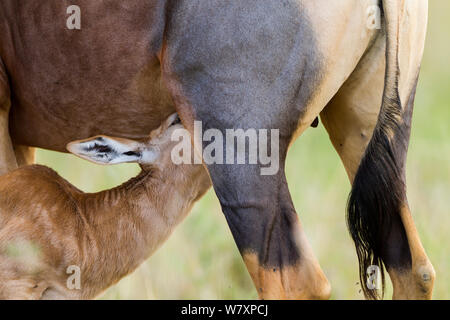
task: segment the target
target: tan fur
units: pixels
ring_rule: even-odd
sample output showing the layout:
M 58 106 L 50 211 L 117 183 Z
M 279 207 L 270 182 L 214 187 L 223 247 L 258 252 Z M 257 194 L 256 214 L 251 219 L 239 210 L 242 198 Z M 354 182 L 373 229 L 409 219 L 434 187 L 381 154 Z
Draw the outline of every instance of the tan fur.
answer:
M 431 299 L 436 275 L 434 268 L 428 258 L 422 245 L 408 206 L 406 204 L 401 211 L 401 218 L 406 231 L 412 259 L 412 268 L 409 270 L 398 270 L 392 269 L 388 270 L 394 288 L 393 299 L 398 299 L 402 300 L 409 299 Z
M 0 162 L 0 175 L 8 172 L 17 168 L 17 163 L 13 149 L 13 146 L 9 135 L 8 116 L 8 112 L 0 108 L 0 153 L 4 155 L 2 158 L 5 160 Z
M 134 270 L 164 242 L 178 223 L 185 217 L 196 200 L 202 196 L 210 186 L 209 176 L 202 165 L 174 165 L 170 158 L 170 149 L 174 145 L 167 136 L 162 140 L 156 133 L 148 143 L 156 144 L 161 152 L 156 164 L 142 166 L 142 171 L 137 177 L 114 189 L 94 194 L 82 193 L 49 168 L 36 165 L 23 167 L 0 177 L 0 280 L 0 299 L 88 299 L 93 298 Z M 73 265 L 81 269 L 81 290 L 70 290 L 66 285 L 68 277 L 67 268 Z
M 306 112 L 301 118 L 295 135 L 292 142 L 303 133 L 319 115 L 322 110 L 338 91 L 342 85 L 355 68 L 367 49 L 374 37 L 378 34 L 378 30 L 371 29 L 367 28 L 367 18 L 366 11 L 369 6 L 374 4 L 374 0 L 340 1 L 317 0 L 315 1 L 305 1 L 303 4 L 304 8 L 311 20 L 317 22 L 317 31 L 315 34 L 321 55 L 321 63 L 325 66 L 327 71 L 322 80 L 314 95 L 305 108 Z
M 250 252 L 244 252 L 243 257 L 244 261 L 258 292 L 259 297 L 264 300 L 279 299 L 301 300 L 314 299 L 326 300 L 330 298 L 331 292 L 331 287 L 317 260 L 299 223 L 294 226 L 297 246 L 301 249 L 302 257 L 299 262 L 295 265 L 278 268 L 263 267 L 258 262 L 259 260 L 257 254 Z
M 371 49 L 363 58 L 353 73 L 341 88 L 333 99 L 321 113 L 321 119 L 330 136 L 332 143 L 342 160 L 350 180 L 352 182 L 359 166 L 360 161 L 372 136 L 373 131 L 377 121 L 382 99 L 384 85 L 385 63 L 385 37 L 380 34 L 373 44 Z
M 15 155 L 17 162 L 17 164 L 19 167 L 32 164 L 35 163 L 35 153 L 36 149 L 32 147 L 25 146 L 19 145 L 15 145 L 13 146 Z
M 9 113 L 11 106 L 10 93 L 8 79 L 2 60 L 0 56 L 0 153 L 1 157 L 0 166 L 0 175 L 8 172 L 17 168 L 17 164 L 15 156 L 13 150 L 11 139 L 9 132 Z

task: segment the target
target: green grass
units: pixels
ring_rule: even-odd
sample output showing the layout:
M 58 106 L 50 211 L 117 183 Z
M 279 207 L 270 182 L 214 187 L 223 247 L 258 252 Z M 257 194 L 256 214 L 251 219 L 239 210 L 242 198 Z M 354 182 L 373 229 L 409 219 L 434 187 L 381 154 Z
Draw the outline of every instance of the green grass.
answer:
M 430 23 L 428 40 L 416 102 L 407 172 L 409 201 L 423 244 L 437 272 L 437 278 L 434 294 L 434 299 L 450 299 L 450 231 L 449 199 L 450 193 L 450 133 L 448 124 L 450 119 L 449 63 L 450 45 L 448 41 L 450 1 L 430 1 Z M 256 299 L 257 295 L 238 252 L 214 194 L 210 191 L 195 207 L 193 211 L 160 250 L 134 273 L 106 292 L 103 298 L 114 299 Z M 358 285 L 357 260 L 353 244 L 348 234 L 345 223 L 345 206 L 350 187 L 345 173 L 324 129 L 310 129 L 296 142 L 290 152 L 287 163 L 287 175 L 294 203 L 312 246 L 333 288 L 332 299 L 362 299 Z M 137 166 L 131 165 L 101 167 L 89 164 L 72 156 L 39 150 L 37 162 L 49 165 L 78 187 L 86 191 L 97 191 L 117 185 L 138 172 Z M 392 289 L 388 286 L 387 297 L 391 296 Z

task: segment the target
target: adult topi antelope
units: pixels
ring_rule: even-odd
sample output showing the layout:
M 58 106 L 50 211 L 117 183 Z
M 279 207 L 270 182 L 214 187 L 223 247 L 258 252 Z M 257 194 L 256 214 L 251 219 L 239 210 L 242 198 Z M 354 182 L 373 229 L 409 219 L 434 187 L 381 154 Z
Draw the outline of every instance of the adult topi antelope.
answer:
M 81 16 L 80 30 L 66 28 L 68 2 L 59 0 L 1 0 L 0 8 L 0 151 L 6 156 L 0 170 L 7 171 L 30 160 L 30 146 L 62 151 L 68 142 L 102 134 L 132 139 L 142 138 L 176 110 L 192 135 L 195 119 L 203 122 L 203 130 L 215 129 L 223 133 L 228 129 L 279 129 L 280 137 L 278 152 L 280 156 L 279 171 L 273 176 L 260 175 L 262 165 L 208 164 L 207 168 L 235 240 L 261 298 L 329 298 L 330 286 L 309 245 L 291 200 L 284 171 L 284 164 L 289 145 L 320 116 L 343 163 L 353 186 L 348 209 L 348 224 L 357 248 L 364 294 L 373 299 L 378 293 L 365 287 L 368 265 L 385 266 L 393 283 L 395 298 L 431 298 L 435 273 L 423 249 L 409 210 L 405 189 L 405 165 L 415 91 L 424 47 L 428 6 L 427 0 L 250 0 L 243 1 L 195 0 L 77 1 Z M 381 29 L 369 27 L 373 6 L 379 6 L 381 13 Z M 225 154 L 237 150 L 224 149 Z
M 166 240 L 176 226 L 186 215 L 196 200 L 202 196 L 210 186 L 209 176 L 203 165 L 174 165 L 169 154 L 175 143 L 171 141 L 171 133 L 182 125 L 173 125 L 177 118 L 174 114 L 144 142 L 100 136 L 68 144 L 68 150 L 85 159 L 102 164 L 133 162 L 141 164 L 142 173 L 119 187 L 99 193 L 89 194 L 81 192 L 48 167 L 35 165 L 23 167 L 0 177 L 0 299 L 88 299 L 93 298 L 134 270 Z M 70 273 L 78 269 L 78 280 L 70 281 Z

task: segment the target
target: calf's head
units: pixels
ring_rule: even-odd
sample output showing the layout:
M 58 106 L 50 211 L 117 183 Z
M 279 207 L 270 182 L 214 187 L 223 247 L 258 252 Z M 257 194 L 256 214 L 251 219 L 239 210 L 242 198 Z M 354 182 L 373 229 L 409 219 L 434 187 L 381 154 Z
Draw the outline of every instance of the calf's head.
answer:
M 101 135 L 82 140 L 74 141 L 67 145 L 67 150 L 83 159 L 99 164 L 106 165 L 124 163 L 139 163 L 144 171 L 156 168 L 165 169 L 170 163 L 170 153 L 176 142 L 172 141 L 171 137 L 173 132 L 178 129 L 182 129 L 183 127 L 177 114 L 173 114 L 165 120 L 160 127 L 152 131 L 148 138 L 140 141 Z

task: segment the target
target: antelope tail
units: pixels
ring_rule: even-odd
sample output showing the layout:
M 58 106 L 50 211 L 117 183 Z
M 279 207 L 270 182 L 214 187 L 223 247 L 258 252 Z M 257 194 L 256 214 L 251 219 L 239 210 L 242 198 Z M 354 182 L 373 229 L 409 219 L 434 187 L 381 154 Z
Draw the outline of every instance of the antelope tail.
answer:
M 399 77 L 399 47 L 400 5 L 405 0 L 382 0 L 384 14 L 386 35 L 386 60 L 385 83 L 382 104 L 377 123 L 354 180 L 347 208 L 347 222 L 350 234 L 354 241 L 359 261 L 360 277 L 363 292 L 367 299 L 375 299 L 380 298 L 380 293 L 376 290 L 369 290 L 366 284 L 368 266 L 375 265 L 381 268 L 382 283 L 381 297 L 383 296 L 385 279 L 382 257 L 382 245 L 387 238 L 391 219 L 399 214 L 405 191 L 404 181 L 398 157 L 396 153 L 393 138 L 403 131 L 399 127 L 402 121 L 402 107 L 398 89 Z

